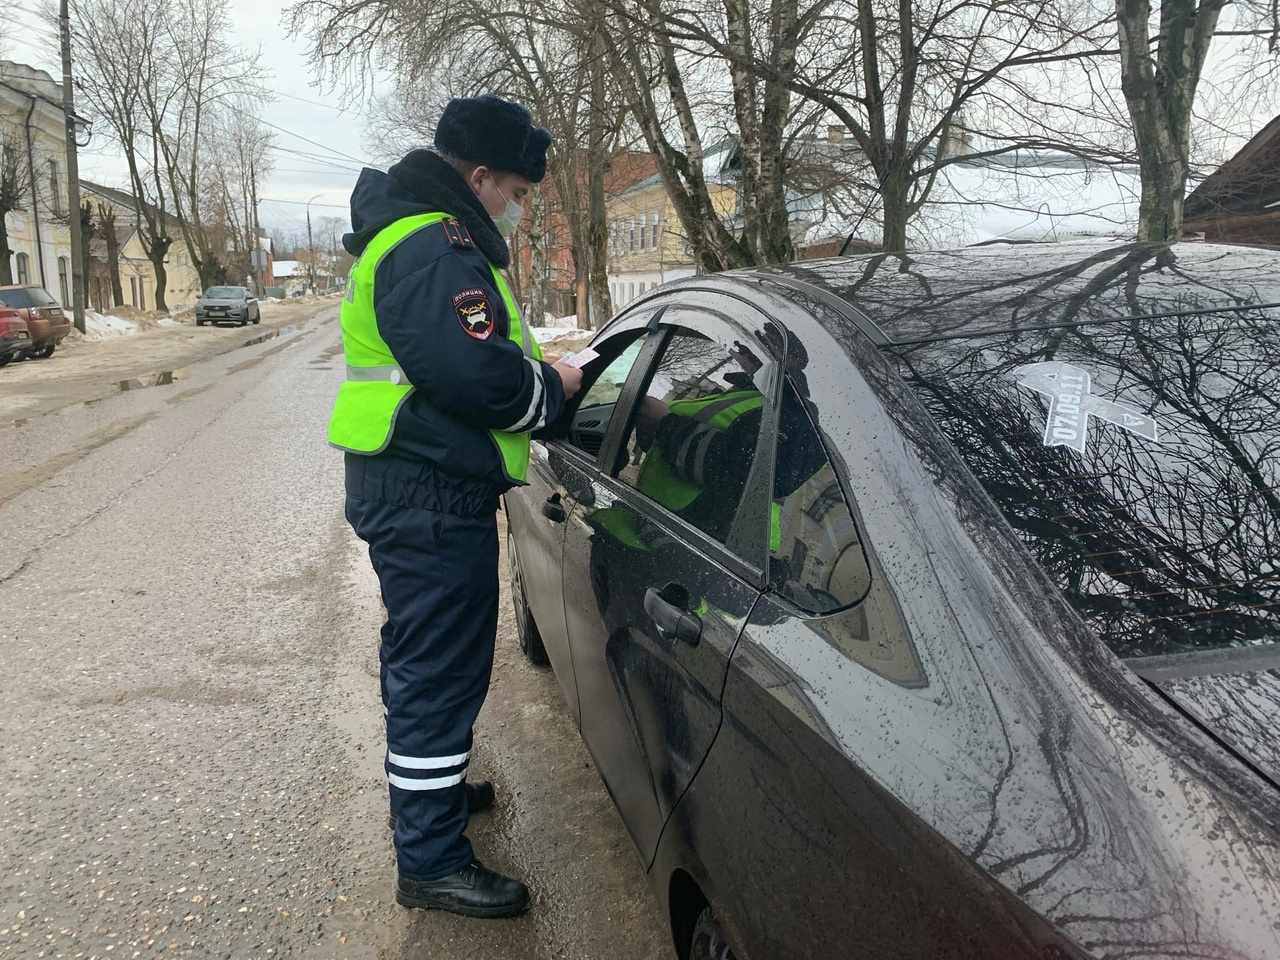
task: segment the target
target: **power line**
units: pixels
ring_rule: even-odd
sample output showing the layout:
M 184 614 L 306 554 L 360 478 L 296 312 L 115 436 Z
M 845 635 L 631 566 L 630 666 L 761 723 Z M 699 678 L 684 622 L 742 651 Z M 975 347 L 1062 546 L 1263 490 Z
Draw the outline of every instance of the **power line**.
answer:
M 260 198 L 260 202 L 269 203 L 286 204 L 307 206 L 309 202 L 266 198 Z M 312 201 L 310 205 L 321 207 L 325 207 L 345 210 L 349 209 L 349 205 L 345 204 L 332 204 L 320 203 Z
M 321 170 L 293 168 L 275 168 L 270 172 L 275 173 L 296 173 L 326 176 L 331 176 L 350 177 L 351 173 L 344 170 Z
M 369 164 L 365 161 L 342 153 L 323 144 L 309 139 L 277 125 L 271 123 L 253 114 L 227 103 L 227 105 L 231 110 L 272 129 L 321 149 L 336 156 L 364 166 Z
M 277 90 L 272 92 L 274 96 L 279 96 L 332 110 L 340 114 L 347 114 L 351 112 L 345 108 L 333 107 L 332 105 L 285 93 Z
M 319 155 L 302 152 L 279 146 L 274 146 L 270 149 L 298 158 L 334 169 L 352 173 L 359 173 L 361 168 L 353 167 Z

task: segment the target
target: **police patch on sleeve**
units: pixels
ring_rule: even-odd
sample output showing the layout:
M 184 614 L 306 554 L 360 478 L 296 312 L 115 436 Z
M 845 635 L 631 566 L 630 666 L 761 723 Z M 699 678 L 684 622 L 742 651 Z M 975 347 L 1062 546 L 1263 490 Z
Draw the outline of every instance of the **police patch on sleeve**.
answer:
M 494 328 L 494 315 L 487 295 L 482 288 L 468 288 L 454 294 L 452 300 L 456 315 L 463 329 L 470 336 L 479 340 L 487 340 Z

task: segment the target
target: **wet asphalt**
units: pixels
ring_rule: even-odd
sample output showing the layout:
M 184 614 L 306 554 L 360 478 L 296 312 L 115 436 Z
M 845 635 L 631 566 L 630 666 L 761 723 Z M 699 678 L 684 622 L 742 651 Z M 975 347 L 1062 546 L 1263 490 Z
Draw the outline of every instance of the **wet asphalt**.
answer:
M 0 423 L 0 951 L 0 957 L 437 958 L 667 958 L 675 955 L 639 862 L 548 671 L 531 667 L 520 657 L 504 581 L 494 686 L 478 725 L 474 771 L 496 781 L 497 808 L 476 816 L 469 832 L 482 859 L 529 882 L 534 908 L 514 921 L 480 921 L 398 908 L 391 897 L 393 861 L 388 831 L 376 651 L 381 608 L 368 562 L 342 518 L 341 457 L 324 445 L 324 427 L 342 368 L 335 309 L 330 308 L 273 339 L 196 362 L 167 384 L 140 359 L 137 386 L 64 405 L 49 414 Z

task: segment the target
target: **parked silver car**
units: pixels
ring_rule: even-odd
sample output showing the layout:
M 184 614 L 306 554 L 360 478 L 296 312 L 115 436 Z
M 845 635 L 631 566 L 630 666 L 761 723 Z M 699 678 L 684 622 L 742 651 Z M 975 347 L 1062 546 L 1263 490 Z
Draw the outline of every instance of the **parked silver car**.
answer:
M 214 286 L 205 291 L 195 305 L 196 326 L 201 326 L 208 322 L 234 321 L 243 326 L 250 322 L 257 324 L 260 320 L 260 306 L 255 296 L 246 288 L 239 286 Z

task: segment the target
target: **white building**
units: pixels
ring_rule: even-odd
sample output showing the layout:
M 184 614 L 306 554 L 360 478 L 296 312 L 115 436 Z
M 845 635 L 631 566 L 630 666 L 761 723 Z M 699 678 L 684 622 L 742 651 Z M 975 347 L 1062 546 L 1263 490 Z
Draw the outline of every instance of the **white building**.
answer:
M 8 172 L 11 181 L 21 185 L 18 207 L 5 213 L 3 219 L 9 254 L 8 261 L 13 283 L 39 284 L 66 306 L 71 300 L 71 243 L 65 163 L 65 120 L 60 87 L 47 72 L 9 61 L 0 61 L 0 178 Z

